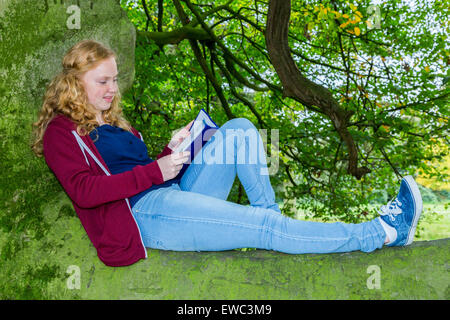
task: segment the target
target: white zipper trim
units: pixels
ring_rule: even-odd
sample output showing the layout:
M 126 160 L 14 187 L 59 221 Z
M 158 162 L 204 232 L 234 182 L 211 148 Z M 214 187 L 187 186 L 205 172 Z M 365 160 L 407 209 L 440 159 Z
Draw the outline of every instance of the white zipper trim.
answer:
M 88 153 L 104 172 L 107 176 L 111 175 L 109 172 L 102 164 L 99 160 L 86 145 L 84 142 L 75 130 L 71 130 L 72 134 L 74 135 L 76 140 L 79 145 L 79 146 L 85 157 L 87 164 L 90 165 L 86 156 L 85 151 L 89 152 Z M 145 258 L 147 258 L 147 251 L 143 242 L 142 236 L 138 225 L 134 217 L 128 198 L 125 198 L 125 200 L 129 209 L 131 215 L 135 223 L 138 230 L 142 246 L 143 246 L 145 254 Z M 142 136 L 141 134 L 141 138 L 142 140 Z
M 102 164 L 98 159 L 86 145 L 79 135 L 73 130 L 72 131 L 82 151 L 85 156 L 87 162 L 87 158 L 84 151 L 85 149 L 88 153 L 94 160 L 104 172 L 107 176 L 110 176 L 111 175 L 108 171 Z M 89 161 L 88 164 L 89 166 Z

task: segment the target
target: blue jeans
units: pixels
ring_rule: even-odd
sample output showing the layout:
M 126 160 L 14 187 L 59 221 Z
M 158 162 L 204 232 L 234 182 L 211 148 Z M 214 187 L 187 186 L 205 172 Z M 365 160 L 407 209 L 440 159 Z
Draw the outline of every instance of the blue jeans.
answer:
M 386 234 L 378 219 L 357 224 L 311 222 L 298 220 L 282 215 L 275 199 L 275 195 L 267 173 L 266 159 L 262 147 L 261 137 L 251 122 L 243 118 L 227 121 L 205 145 L 183 175 L 180 183 L 151 191 L 138 201 L 132 209 L 146 247 L 165 250 L 184 251 L 217 251 L 248 247 L 270 250 L 293 254 L 345 252 L 357 250 L 369 252 L 383 246 Z M 250 205 L 241 205 L 226 200 L 237 174 L 247 194 Z M 259 154 L 259 161 L 251 161 L 255 154 Z M 257 144 L 259 152 L 255 152 Z

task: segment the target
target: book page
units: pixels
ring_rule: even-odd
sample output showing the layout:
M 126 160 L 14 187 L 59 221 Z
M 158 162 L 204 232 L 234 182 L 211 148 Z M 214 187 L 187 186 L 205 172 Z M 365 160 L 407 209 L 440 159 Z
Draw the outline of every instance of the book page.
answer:
M 180 145 L 176 148 L 175 152 L 181 152 L 186 150 L 189 149 L 190 145 L 195 141 L 198 136 L 201 135 L 205 127 L 208 126 L 213 128 L 217 128 L 217 126 L 210 118 L 206 112 L 202 109 L 197 116 L 191 128 L 190 129 L 190 135 L 184 139 Z
M 193 141 L 200 135 L 205 127 L 204 121 L 200 121 L 196 120 L 193 125 L 190 132 L 190 135 L 185 138 L 180 145 L 176 148 L 175 152 L 181 152 L 187 150 L 190 146 Z

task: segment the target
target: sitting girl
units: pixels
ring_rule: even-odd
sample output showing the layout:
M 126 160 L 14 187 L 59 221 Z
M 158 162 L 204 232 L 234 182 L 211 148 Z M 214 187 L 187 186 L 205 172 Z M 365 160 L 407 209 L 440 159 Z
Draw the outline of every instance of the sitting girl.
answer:
M 46 162 L 72 201 L 74 208 L 97 252 L 100 259 L 108 266 L 122 266 L 132 264 L 147 256 L 146 248 L 186 251 L 213 251 L 247 247 L 278 251 L 292 254 L 346 252 L 356 250 L 370 252 L 383 246 L 404 246 L 412 242 L 422 207 L 421 194 L 411 175 L 403 179 L 397 197 L 381 208 L 381 216 L 371 221 L 357 224 L 311 222 L 293 219 L 281 214 L 268 176 L 265 155 L 256 164 L 249 161 L 238 161 L 238 154 L 247 154 L 252 146 L 246 137 L 250 131 L 257 135 L 257 145 L 262 145 L 260 136 L 254 125 L 247 119 L 239 118 L 226 122 L 203 147 L 181 177 L 177 177 L 183 165 L 190 157 L 189 152 L 171 152 L 188 136 L 190 123 L 174 135 L 155 160 L 149 158 L 147 148 L 139 132 L 130 125 L 122 115 L 120 104 L 121 98 L 117 83 L 118 76 L 115 53 L 100 43 L 92 40 L 84 40 L 74 45 L 62 59 L 63 71 L 55 77 L 47 88 L 39 118 L 35 124 L 35 140 L 32 147 L 36 155 L 45 157 Z M 245 189 L 250 205 L 241 205 L 226 200 L 237 175 Z M 211 161 L 212 154 L 221 155 L 227 161 Z

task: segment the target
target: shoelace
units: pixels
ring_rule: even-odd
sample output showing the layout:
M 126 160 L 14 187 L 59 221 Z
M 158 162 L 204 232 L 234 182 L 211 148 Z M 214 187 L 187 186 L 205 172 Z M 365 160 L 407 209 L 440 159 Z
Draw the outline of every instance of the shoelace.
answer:
M 386 205 L 382 205 L 380 209 L 380 215 L 388 215 L 391 220 L 391 221 L 395 221 L 395 216 L 402 213 L 402 209 L 400 208 L 402 205 L 402 203 L 397 199 L 389 201 Z

